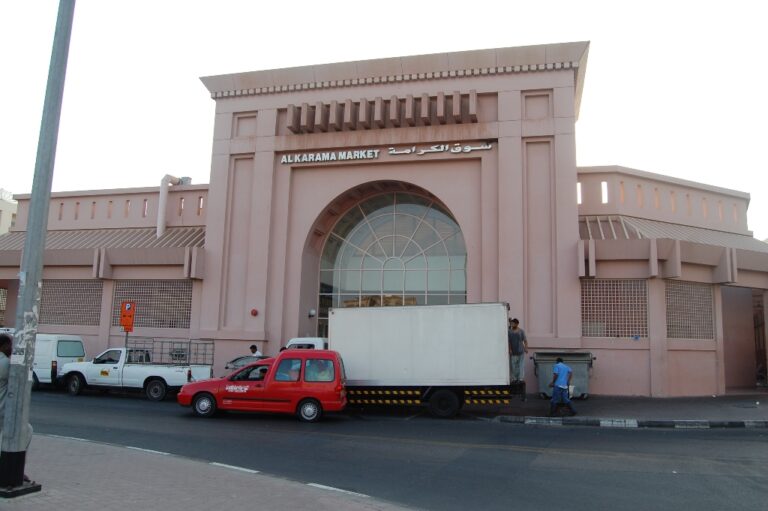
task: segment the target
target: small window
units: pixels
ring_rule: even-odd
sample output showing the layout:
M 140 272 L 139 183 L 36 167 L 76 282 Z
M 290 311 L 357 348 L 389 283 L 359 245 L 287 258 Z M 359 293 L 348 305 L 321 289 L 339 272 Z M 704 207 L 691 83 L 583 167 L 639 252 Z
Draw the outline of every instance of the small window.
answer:
M 602 204 L 607 204 L 609 200 L 608 189 L 608 184 L 606 181 L 602 181 L 601 184 L 601 200 Z
M 275 381 L 292 382 L 298 381 L 301 367 L 301 360 L 297 359 L 285 359 L 280 362 L 276 372 Z
M 121 354 L 119 350 L 109 350 L 100 356 L 96 358 L 93 362 L 95 364 L 107 364 L 118 363 L 120 359 Z
M 332 360 L 308 359 L 305 364 L 305 381 L 310 382 L 332 382 L 335 378 L 334 365 Z
M 249 368 L 247 368 L 233 376 L 231 381 L 263 381 L 268 371 L 268 366 L 260 365 L 262 366 L 256 366 Z
M 85 355 L 83 345 L 81 341 L 77 340 L 62 340 L 58 342 L 57 351 L 57 356 L 62 357 L 84 357 Z

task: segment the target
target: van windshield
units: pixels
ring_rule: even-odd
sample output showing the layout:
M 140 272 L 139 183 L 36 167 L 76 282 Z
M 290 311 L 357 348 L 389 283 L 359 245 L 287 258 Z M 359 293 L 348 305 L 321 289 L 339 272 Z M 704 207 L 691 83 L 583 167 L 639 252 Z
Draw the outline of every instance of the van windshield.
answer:
M 78 340 L 62 340 L 58 342 L 57 355 L 60 357 L 84 357 L 85 354 L 82 342 Z

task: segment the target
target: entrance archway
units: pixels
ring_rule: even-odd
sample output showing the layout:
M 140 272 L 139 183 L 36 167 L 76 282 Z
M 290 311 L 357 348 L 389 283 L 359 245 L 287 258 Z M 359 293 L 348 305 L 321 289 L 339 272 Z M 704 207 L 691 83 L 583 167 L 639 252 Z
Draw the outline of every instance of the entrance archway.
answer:
M 326 235 L 320 253 L 317 299 L 317 336 L 327 336 L 328 312 L 331 307 L 359 307 L 466 303 L 466 266 L 467 252 L 461 229 L 451 213 L 433 196 L 420 189 L 381 187 L 374 193 L 366 194 L 344 211 Z

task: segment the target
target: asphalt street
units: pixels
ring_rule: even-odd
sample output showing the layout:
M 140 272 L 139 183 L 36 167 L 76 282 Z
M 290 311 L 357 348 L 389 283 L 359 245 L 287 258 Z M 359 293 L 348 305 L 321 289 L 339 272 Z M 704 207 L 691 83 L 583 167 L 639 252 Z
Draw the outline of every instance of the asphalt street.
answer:
M 31 421 L 37 433 L 58 435 L 173 453 L 185 457 L 243 467 L 295 481 L 306 481 L 336 487 L 416 508 L 441 510 L 492 509 L 599 509 L 760 509 L 764 505 L 768 478 L 764 467 L 768 454 L 767 430 L 738 429 L 702 430 L 640 430 L 564 427 L 543 427 L 503 423 L 492 418 L 467 415 L 455 420 L 437 420 L 418 413 L 383 414 L 353 413 L 330 416 L 316 424 L 303 424 L 291 417 L 231 413 L 210 419 L 199 419 L 171 400 L 155 404 L 133 395 L 107 395 L 92 393 L 77 397 L 46 391 L 33 394 Z

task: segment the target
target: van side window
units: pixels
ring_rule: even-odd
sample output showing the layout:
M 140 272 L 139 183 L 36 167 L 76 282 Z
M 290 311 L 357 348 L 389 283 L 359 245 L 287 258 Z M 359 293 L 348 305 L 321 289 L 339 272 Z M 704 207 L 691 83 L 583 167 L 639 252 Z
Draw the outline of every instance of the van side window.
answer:
M 335 377 L 333 361 L 331 360 L 317 359 L 308 359 L 305 364 L 305 381 L 310 382 L 330 382 L 334 381 Z
M 301 364 L 301 360 L 297 359 L 283 359 L 278 366 L 275 377 L 275 381 L 292 382 L 298 381 Z
M 84 357 L 85 354 L 82 342 L 79 340 L 59 340 L 57 348 L 57 356 L 62 357 Z

